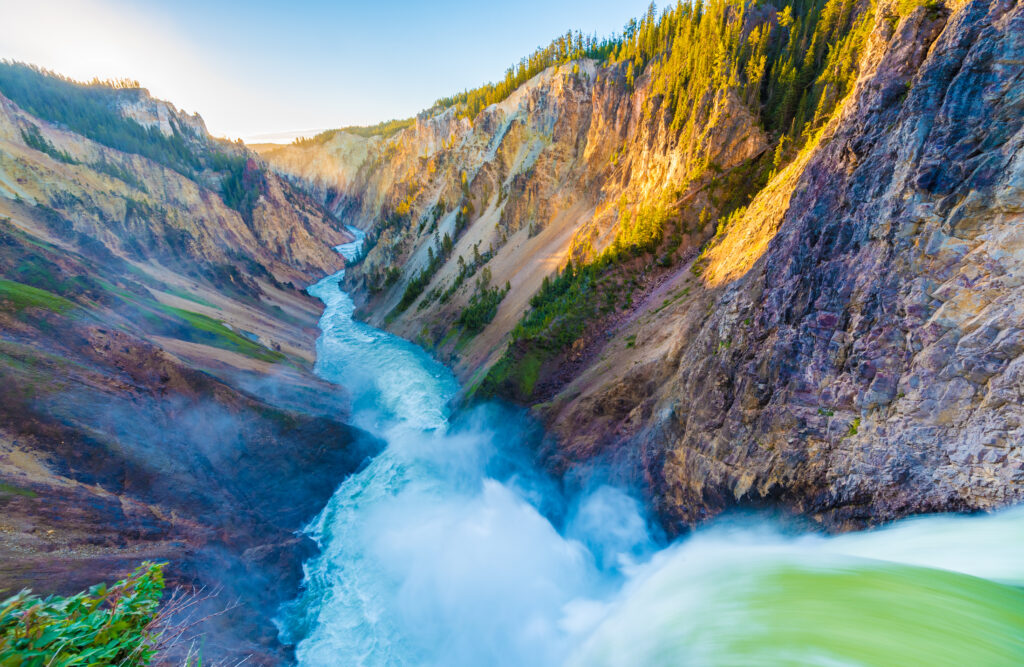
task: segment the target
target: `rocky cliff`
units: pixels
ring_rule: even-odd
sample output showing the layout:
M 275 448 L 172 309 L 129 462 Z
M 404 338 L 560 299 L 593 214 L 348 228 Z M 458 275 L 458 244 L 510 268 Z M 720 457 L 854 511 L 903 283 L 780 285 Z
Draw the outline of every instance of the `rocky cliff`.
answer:
M 452 363 L 472 393 L 495 394 L 534 406 L 557 437 L 545 455 L 553 468 L 583 476 L 593 469 L 641 486 L 673 531 L 738 505 L 777 504 L 835 528 L 860 526 L 919 511 L 989 509 L 1024 497 L 1021 404 L 1020 224 L 1024 129 L 1024 9 L 1019 3 L 981 0 L 961 3 L 829 3 L 825 10 L 848 21 L 828 51 L 852 75 L 850 88 L 819 108 L 802 139 L 786 127 L 768 130 L 765 87 L 751 86 L 756 69 L 722 77 L 675 107 L 661 77 L 668 56 L 638 71 L 636 62 L 577 60 L 551 68 L 470 120 L 455 108 L 426 112 L 408 130 L 371 139 L 338 132 L 323 141 L 260 149 L 277 170 L 369 235 L 371 250 L 347 278 L 368 320 L 418 341 Z M 769 6 L 711 3 L 747 45 L 791 25 L 792 17 Z M 824 50 L 812 41 L 805 64 Z
M 811 153 L 784 175 L 786 197 L 769 185 L 711 251 L 700 298 L 671 306 L 636 323 L 637 350 L 616 362 L 631 369 L 620 378 L 598 378 L 553 411 L 568 452 L 590 452 L 609 443 L 606 435 L 581 429 L 594 414 L 630 442 L 666 516 L 688 523 L 740 502 L 777 501 L 834 526 L 856 526 L 914 512 L 990 508 L 1020 500 L 1024 487 L 1019 408 L 1020 319 L 1017 310 L 1020 252 L 1014 229 L 1021 220 L 1021 168 L 1024 12 L 1019 4 L 976 2 L 944 12 L 919 10 L 896 24 L 879 20 L 864 54 L 857 89 Z M 622 406 L 622 383 L 632 388 L 632 405 Z
M 105 101 L 86 129 L 108 126 L 142 139 L 135 147 L 182 146 L 182 163 L 111 147 L 117 137 L 111 131 L 97 140 L 31 113 L 0 94 L 0 589 L 66 594 L 124 576 L 143 560 L 169 561 L 170 586 L 199 586 L 218 593 L 195 617 L 233 607 L 188 634 L 203 634 L 204 658 L 275 664 L 288 659 L 270 620 L 280 602 L 294 597 L 311 544 L 294 533 L 322 507 L 341 479 L 375 449 L 375 442 L 343 424 L 347 409 L 342 395 L 311 374 L 319 304 L 300 289 L 343 265 L 330 246 L 351 239 L 319 204 L 277 177 L 245 148 L 210 138 L 198 117 L 187 116 L 140 91 L 69 85 L 63 100 L 74 110 L 82 90 Z M 57 81 L 36 72 L 32 91 Z M 240 190 L 254 197 L 231 197 Z

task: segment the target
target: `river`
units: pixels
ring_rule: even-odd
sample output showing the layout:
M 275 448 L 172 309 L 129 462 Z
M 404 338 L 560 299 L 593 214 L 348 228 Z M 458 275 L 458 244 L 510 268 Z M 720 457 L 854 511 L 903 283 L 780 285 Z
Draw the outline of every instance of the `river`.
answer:
M 354 320 L 352 299 L 339 288 L 340 274 L 323 279 L 308 290 L 324 302 L 316 373 L 351 393 L 354 424 L 386 440 L 387 449 L 344 482 L 307 530 L 322 552 L 306 563 L 301 597 L 283 608 L 277 621 L 284 640 L 295 644 L 300 665 L 450 665 L 454 666 L 637 665 L 1020 665 L 1024 657 L 1024 507 L 977 516 L 934 516 L 904 520 L 879 530 L 836 536 L 791 533 L 766 518 L 739 516 L 720 520 L 668 545 L 653 535 L 641 505 L 621 490 L 601 485 L 573 498 L 564 498 L 556 483 L 531 467 L 526 451 L 534 426 L 516 411 L 488 405 L 453 417 L 448 406 L 459 387 L 451 372 L 413 344 Z

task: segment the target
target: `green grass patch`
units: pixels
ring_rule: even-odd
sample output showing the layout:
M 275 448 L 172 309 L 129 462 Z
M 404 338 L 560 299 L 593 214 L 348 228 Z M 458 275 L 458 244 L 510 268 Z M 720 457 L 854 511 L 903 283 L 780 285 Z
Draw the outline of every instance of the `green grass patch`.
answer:
M 517 365 L 516 372 L 520 392 L 527 397 L 532 396 L 540 371 L 542 364 L 541 359 L 536 354 L 529 354 Z
M 438 349 L 442 348 L 449 343 L 457 336 L 458 336 L 459 332 L 457 328 L 450 329 L 436 346 Z
M 4 279 L 0 279 L 0 303 L 8 303 L 14 311 L 20 311 L 29 308 L 39 308 L 61 313 L 75 308 L 76 304 L 64 298 L 50 292 L 18 282 Z
M 108 281 L 102 278 L 97 279 L 97 281 L 102 288 L 108 292 L 126 301 L 138 301 L 141 297 L 128 291 L 123 288 Z
M 5 497 L 16 496 L 32 498 L 35 498 L 39 495 L 34 491 L 3 482 L 0 482 L 0 500 Z
M 264 347 L 233 330 L 220 321 L 205 315 L 191 311 L 161 304 L 157 304 L 157 308 L 164 313 L 172 316 L 186 323 L 198 333 L 188 337 L 193 342 L 206 344 L 242 354 L 262 361 L 277 362 L 284 360 L 286 356 L 281 353 Z
M 524 353 L 514 354 L 509 350 L 490 368 L 477 384 L 468 383 L 473 387 L 467 396 L 477 398 L 486 398 L 497 395 L 502 395 L 520 401 L 527 401 L 531 400 L 544 363 L 549 354 L 542 350 L 531 349 Z

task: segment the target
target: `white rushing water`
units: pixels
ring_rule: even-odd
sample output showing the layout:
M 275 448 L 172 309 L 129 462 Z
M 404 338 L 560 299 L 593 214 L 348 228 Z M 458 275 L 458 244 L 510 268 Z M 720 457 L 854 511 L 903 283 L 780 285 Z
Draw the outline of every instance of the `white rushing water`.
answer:
M 355 237 L 355 241 L 348 243 L 335 246 L 335 250 L 342 255 L 346 262 L 351 263 L 358 260 L 363 251 L 365 240 L 365 233 L 360 229 L 350 225 L 346 225 L 346 229 Z
M 1018 509 L 990 516 L 914 518 L 883 530 L 833 537 L 790 535 L 752 517 L 722 521 L 673 545 L 656 547 L 639 504 L 620 490 L 599 486 L 577 498 L 563 499 L 553 482 L 531 469 L 522 453 L 530 425 L 515 411 L 487 406 L 452 420 L 447 404 L 459 387 L 449 371 L 411 343 L 352 320 L 353 302 L 339 287 L 339 273 L 309 289 L 325 303 L 316 372 L 352 393 L 354 424 L 384 439 L 388 447 L 363 470 L 345 480 L 308 530 L 322 553 L 306 563 L 303 595 L 283 609 L 279 621 L 284 639 L 295 643 L 301 665 L 445 665 L 908 664 L 1024 664 L 1024 513 Z

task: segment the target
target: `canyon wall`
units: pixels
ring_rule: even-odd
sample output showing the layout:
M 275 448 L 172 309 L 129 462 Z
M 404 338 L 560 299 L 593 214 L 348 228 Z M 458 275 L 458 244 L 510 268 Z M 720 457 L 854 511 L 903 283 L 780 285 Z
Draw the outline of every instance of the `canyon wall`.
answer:
M 318 203 L 273 174 L 245 148 L 210 138 L 198 117 L 186 115 L 138 90 L 112 91 L 109 124 L 119 113 L 166 136 L 187 127 L 187 151 L 200 156 L 216 151 L 228 155 L 257 194 L 250 208 L 228 206 L 222 193 L 225 173 L 209 168 L 190 173 L 112 147 L 35 116 L 0 95 L 0 590 L 68 594 L 127 575 L 143 560 L 166 561 L 169 586 L 201 586 L 215 598 L 193 609 L 194 619 L 229 609 L 192 629 L 183 640 L 202 633 L 203 658 L 277 665 L 290 659 L 271 621 L 279 604 L 297 595 L 302 561 L 313 553 L 312 542 L 295 534 L 324 504 L 341 480 L 378 447 L 372 439 L 343 424 L 348 409 L 343 393 L 311 374 L 320 304 L 301 289 L 344 265 L 330 246 L 352 239 Z

